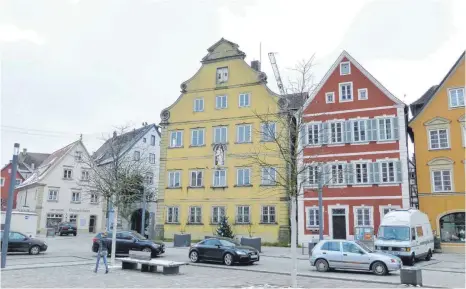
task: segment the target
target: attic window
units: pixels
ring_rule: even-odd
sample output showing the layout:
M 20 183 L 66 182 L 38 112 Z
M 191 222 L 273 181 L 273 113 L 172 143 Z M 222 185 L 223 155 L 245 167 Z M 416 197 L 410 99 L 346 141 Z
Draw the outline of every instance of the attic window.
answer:
M 82 161 L 82 152 L 78 151 L 76 151 L 75 154 L 75 160 L 79 162 Z
M 351 71 L 350 62 L 343 62 L 341 63 L 340 64 L 340 75 L 347 75 L 351 74 Z
M 216 83 L 219 84 L 226 83 L 228 80 L 228 67 L 220 67 L 222 68 L 217 68 L 216 79 Z

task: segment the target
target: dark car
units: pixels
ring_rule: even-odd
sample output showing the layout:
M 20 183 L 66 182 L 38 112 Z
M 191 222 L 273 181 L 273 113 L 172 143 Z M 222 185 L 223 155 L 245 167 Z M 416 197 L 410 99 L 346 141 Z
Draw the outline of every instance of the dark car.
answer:
M 198 262 L 202 260 L 208 261 L 221 262 L 228 266 L 232 265 L 235 263 L 248 264 L 252 264 L 259 261 L 260 257 L 257 249 L 247 246 L 243 246 L 231 239 L 227 238 L 209 238 L 198 243 L 192 246 L 189 251 L 189 257 L 192 262 Z
M 145 237 L 134 231 L 121 231 L 116 233 L 116 248 L 115 255 L 123 255 L 128 255 L 130 250 L 136 251 L 151 252 L 151 257 L 155 257 L 165 252 L 165 246 L 163 242 L 158 242 L 150 240 Z M 101 233 L 98 233 L 93 239 L 92 251 L 97 253 L 99 248 L 99 238 L 101 238 Z M 105 243 L 106 241 L 109 253 L 111 254 L 112 232 L 108 232 L 105 238 Z
M 48 247 L 46 242 L 41 240 L 30 237 L 18 232 L 10 231 L 9 235 L 8 248 L 8 252 L 24 252 L 28 253 L 32 255 L 36 255 L 47 250 Z M 1 238 L 3 244 L 3 231 L 1 231 Z
M 64 235 L 68 235 L 73 234 L 75 237 L 77 234 L 77 226 L 75 223 L 65 222 L 63 223 L 59 223 L 57 229 L 56 233 L 60 235 L 60 236 Z

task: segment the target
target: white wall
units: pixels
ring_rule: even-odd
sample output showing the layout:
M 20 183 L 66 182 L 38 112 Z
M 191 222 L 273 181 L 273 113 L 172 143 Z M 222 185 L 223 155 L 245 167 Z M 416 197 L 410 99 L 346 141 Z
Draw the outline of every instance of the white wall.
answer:
M 12 211 L 10 230 L 19 232 L 31 237 L 35 237 L 37 229 L 37 214 L 33 212 Z M 1 211 L 1 224 L 4 224 L 5 220 L 5 212 Z

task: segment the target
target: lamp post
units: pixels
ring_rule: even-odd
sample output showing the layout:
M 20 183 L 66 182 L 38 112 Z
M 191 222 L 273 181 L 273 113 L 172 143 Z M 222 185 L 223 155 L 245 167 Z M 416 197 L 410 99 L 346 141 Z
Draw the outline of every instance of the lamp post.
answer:
M 1 268 L 5 268 L 6 264 L 6 257 L 8 249 L 9 236 L 10 230 L 11 218 L 13 206 L 14 189 L 15 189 L 16 182 L 17 164 L 18 160 L 19 148 L 20 147 L 19 143 L 15 143 L 14 148 L 11 173 L 10 180 L 10 185 L 8 194 L 7 207 L 5 218 L 4 233 L 3 233 L 1 257 Z
M 146 206 L 146 191 L 144 186 L 143 188 L 143 199 L 142 212 L 141 229 L 141 235 L 145 236 L 145 224 Z

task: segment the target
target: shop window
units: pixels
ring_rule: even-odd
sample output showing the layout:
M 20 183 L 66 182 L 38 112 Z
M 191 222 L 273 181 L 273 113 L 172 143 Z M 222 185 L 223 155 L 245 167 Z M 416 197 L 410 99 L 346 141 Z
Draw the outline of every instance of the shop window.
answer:
M 465 212 L 454 213 L 448 214 L 440 218 L 440 234 L 442 242 L 463 243 L 465 242 Z

